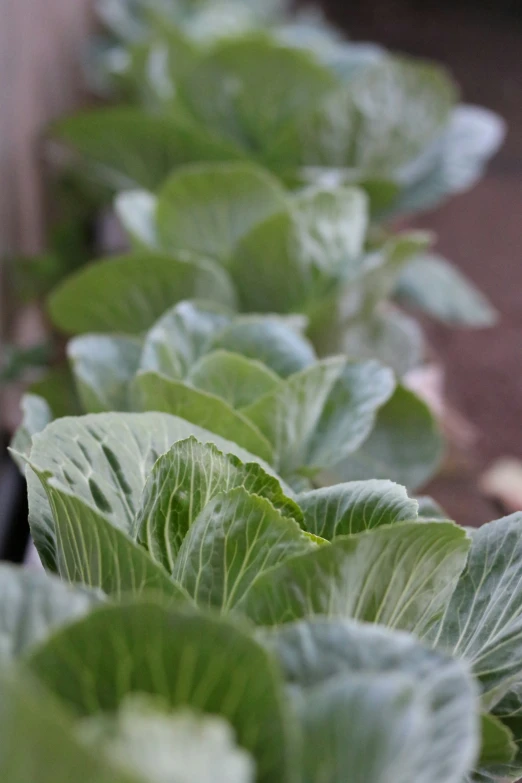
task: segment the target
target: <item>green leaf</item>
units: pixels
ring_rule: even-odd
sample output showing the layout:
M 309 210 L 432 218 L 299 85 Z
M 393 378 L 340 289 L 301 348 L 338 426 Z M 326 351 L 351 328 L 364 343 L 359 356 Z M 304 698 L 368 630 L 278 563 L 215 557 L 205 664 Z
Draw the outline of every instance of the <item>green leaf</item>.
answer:
M 40 479 L 45 488 L 54 517 L 56 537 L 56 558 L 59 575 L 70 583 L 78 583 L 101 589 L 107 594 L 118 600 L 127 594 L 137 596 L 147 591 L 154 591 L 169 599 L 188 600 L 187 594 L 171 580 L 165 571 L 149 557 L 145 550 L 140 547 L 123 531 L 115 527 L 91 506 L 71 493 L 57 481 L 41 475 Z
M 119 768 L 134 774 L 138 773 L 149 783 L 169 783 L 174 780 L 185 781 L 195 780 L 199 783 L 253 783 L 255 768 L 253 760 L 247 752 L 237 747 L 233 731 L 227 722 L 215 716 L 202 716 L 192 711 L 184 710 L 168 713 L 153 701 L 144 697 L 134 696 L 127 699 L 116 716 L 87 719 L 82 727 L 82 733 L 93 747 L 102 748 L 106 756 Z
M 248 358 L 260 361 L 280 376 L 285 378 L 314 364 L 316 360 L 316 355 L 309 341 L 294 328 L 288 319 L 271 315 L 262 316 L 252 315 L 239 315 L 214 338 L 211 343 L 210 348 L 215 350 L 220 349 L 241 354 Z
M 296 200 L 292 206 L 255 227 L 240 243 L 232 259 L 230 272 L 235 282 L 244 309 L 255 312 L 305 310 L 331 290 L 332 286 L 356 277 L 364 264 L 363 248 L 367 224 L 367 203 L 363 192 L 353 188 L 340 188 L 334 191 L 313 190 Z
M 145 783 L 134 777 L 119 772 L 97 750 L 88 748 L 74 735 L 70 715 L 65 711 L 61 711 L 55 701 L 26 670 L 12 668 L 0 670 L 0 778 L 11 783 L 27 783 L 32 780 L 41 783 L 68 783 L 74 779 L 85 783 Z
M 215 395 L 223 399 L 232 407 L 237 409 L 250 405 L 257 399 L 273 390 L 280 385 L 280 378 L 259 361 L 248 359 L 240 355 L 220 350 L 209 354 L 200 359 L 198 363 L 193 366 L 186 379 L 187 383 L 202 391 Z
M 92 613 L 87 619 L 54 636 L 50 642 L 34 652 L 28 660 L 29 667 L 47 686 L 80 715 L 89 715 L 102 711 L 115 711 L 129 694 L 140 693 L 159 696 L 172 708 L 187 706 L 199 712 L 220 715 L 228 720 L 236 732 L 239 744 L 251 752 L 257 763 L 258 781 L 268 783 L 290 780 L 292 726 L 284 708 L 278 677 L 268 656 L 260 646 L 236 627 L 203 615 L 170 610 L 153 602 L 126 606 L 110 606 Z
M 157 229 L 161 246 L 168 251 L 188 250 L 205 257 L 214 258 L 226 264 L 237 244 L 254 226 L 285 207 L 287 199 L 284 189 L 278 181 L 263 169 L 247 163 L 231 163 L 210 166 L 202 164 L 181 170 L 173 175 L 165 184 L 159 194 L 157 214 Z
M 422 172 L 421 176 L 406 187 L 394 207 L 393 214 L 408 213 L 435 208 L 448 195 L 466 190 L 475 184 L 481 176 L 490 158 L 497 152 L 503 141 L 505 134 L 505 123 L 497 114 L 476 106 L 459 105 L 453 111 L 443 137 L 432 154 L 432 160 L 428 170 Z
M 329 472 L 329 477 L 332 481 L 363 480 L 370 478 L 388 478 L 413 490 L 425 483 L 435 472 L 441 460 L 443 448 L 442 438 L 434 417 L 426 404 L 412 392 L 399 385 L 390 400 L 378 412 L 376 422 L 372 432 L 368 439 L 357 451 Z
M 416 501 L 409 498 L 404 488 L 389 481 L 368 480 L 341 484 L 299 494 L 296 499 L 304 515 L 304 528 L 311 533 L 331 541 L 338 536 L 351 535 L 382 526 L 414 520 L 417 518 L 418 505 Z
M 94 178 L 115 191 L 142 188 L 153 191 L 159 187 L 176 166 L 204 160 L 233 160 L 241 157 L 241 153 L 236 146 L 208 131 L 201 125 L 192 121 L 185 112 L 171 108 L 168 113 L 148 114 L 138 107 L 118 107 L 93 110 L 75 115 L 59 121 L 53 128 L 55 137 L 74 149 L 88 166 L 89 178 Z
M 375 358 L 389 366 L 401 377 L 421 364 L 424 356 L 424 337 L 422 329 L 417 321 L 389 305 L 382 303 L 380 308 L 361 320 L 349 323 L 341 334 L 342 350 L 350 357 L 356 359 Z
M 343 372 L 330 393 L 311 443 L 308 458 L 308 465 L 318 470 L 328 468 L 337 464 L 343 458 L 357 449 L 366 439 L 374 426 L 378 411 L 389 399 L 394 391 L 396 384 L 393 374 L 389 369 L 374 361 L 360 362 L 347 362 Z
M 47 403 L 51 411 L 53 418 L 60 418 L 66 416 L 79 415 L 81 412 L 81 407 L 78 399 L 77 392 L 72 373 L 67 363 L 63 363 L 51 368 L 42 379 L 31 384 L 29 388 L 30 393 L 44 399 Z
M 273 458 L 271 444 L 258 427 L 239 411 L 235 411 L 229 404 L 219 397 L 200 391 L 185 384 L 155 373 L 139 373 L 133 385 L 142 410 L 154 410 L 178 416 L 201 427 L 206 427 L 220 435 L 229 438 L 243 448 L 272 464 Z
M 259 35 L 245 36 L 218 44 L 192 71 L 182 84 L 181 97 L 204 127 L 257 154 L 266 150 L 288 120 L 305 109 L 335 83 L 333 75 L 307 54 L 282 46 L 275 41 Z
M 183 301 L 178 304 L 163 315 L 146 335 L 140 366 L 142 370 L 155 371 L 168 377 L 182 379 L 187 375 L 192 366 L 209 350 L 215 335 L 228 325 L 233 317 L 225 309 L 211 303 Z
M 296 503 L 287 496 L 285 488 L 259 464 L 252 462 L 243 462 L 231 453 L 225 453 L 214 445 L 201 443 L 193 438 L 178 442 L 155 463 L 144 489 L 141 506 L 136 516 L 136 527 L 137 535 L 156 561 L 163 564 L 171 573 L 183 540 L 197 518 L 216 495 L 240 487 L 251 493 L 265 498 L 282 516 L 302 522 L 302 514 Z
M 518 513 L 486 525 L 473 532 L 471 548 L 467 565 L 460 579 L 437 632 L 433 637 L 433 644 L 469 661 L 482 686 L 484 704 L 488 710 L 510 692 L 510 687 L 520 681 L 522 656 L 522 514 Z
M 274 447 L 275 466 L 284 478 L 298 472 L 308 463 L 308 453 L 331 392 L 344 369 L 345 363 L 344 358 L 333 358 L 318 362 L 310 367 L 290 377 L 273 391 L 265 395 L 249 406 L 243 409 L 244 415 L 256 425 Z
M 417 259 L 402 273 L 396 294 L 401 303 L 418 308 L 432 316 L 450 325 L 480 328 L 491 326 L 496 322 L 496 313 L 483 294 L 455 268 L 438 255 L 428 255 Z
M 287 562 L 257 580 L 238 608 L 259 625 L 273 625 L 319 614 L 335 617 L 348 617 L 410 631 L 422 637 L 441 617 L 465 562 L 469 542 L 464 531 L 451 523 L 401 523 L 352 536 L 337 539 L 329 546 L 320 547 L 315 551 Z
M 448 515 L 438 502 L 428 495 L 415 498 L 418 504 L 418 517 L 421 519 L 426 519 L 432 521 L 439 519 L 445 521 L 449 519 Z
M 116 214 L 122 226 L 125 230 L 136 250 L 159 250 L 159 244 L 156 227 L 157 197 L 145 190 L 125 190 L 116 197 L 114 205 Z
M 21 400 L 22 421 L 15 433 L 11 442 L 12 456 L 15 461 L 22 472 L 25 470 L 25 462 L 19 455 L 29 456 L 32 446 L 32 439 L 34 435 L 40 432 L 52 421 L 53 417 L 52 412 L 46 400 L 34 394 L 25 394 Z
M 27 650 L 49 636 L 60 627 L 89 612 L 91 608 L 100 601 L 100 596 L 85 589 L 73 588 L 39 570 L 33 570 L 0 563 L 0 592 L 2 599 L 0 606 L 0 662 L 4 663 L 25 654 Z
M 480 755 L 478 766 L 480 770 L 485 771 L 489 767 L 496 767 L 499 765 L 509 764 L 514 759 L 517 752 L 517 747 L 514 742 L 512 733 L 506 725 L 493 715 L 483 714 L 481 717 L 481 730 L 482 742 Z
M 55 325 L 66 332 L 78 334 L 86 332 L 103 331 L 137 334 L 151 327 L 160 316 L 177 302 L 189 298 L 206 298 L 228 306 L 234 306 L 234 294 L 226 274 L 216 266 L 204 261 L 179 260 L 166 256 L 143 253 L 136 253 L 94 263 L 82 269 L 59 286 L 49 298 L 49 311 Z
M 67 351 L 68 356 L 76 382 L 80 399 L 86 413 L 96 413 L 108 411 L 132 411 L 132 402 L 129 395 L 131 382 L 138 369 L 142 348 L 141 341 L 130 337 L 101 335 L 85 335 L 69 341 Z
M 227 492 L 221 492 L 206 505 L 190 527 L 181 547 L 174 567 L 173 578 L 179 582 L 201 607 L 216 607 L 227 613 L 246 595 L 254 580 L 286 560 L 310 551 L 314 546 L 303 534 L 295 521 L 284 516 L 266 499 L 249 493 L 242 486 Z
M 382 177 L 399 174 L 402 182 L 412 175 L 406 166 L 412 163 L 419 167 L 418 158 L 442 136 L 456 100 L 456 89 L 442 68 L 416 60 L 387 56 L 360 71 L 347 83 L 325 93 L 307 115 L 297 119 L 285 144 L 285 149 L 294 146 L 301 165 L 357 169 L 363 176 L 376 175 Z
M 355 773 L 360 780 L 389 780 L 401 751 L 407 754 L 402 763 L 416 763 L 417 769 L 411 778 L 412 783 L 420 779 L 437 783 L 443 780 L 459 783 L 474 761 L 477 748 L 477 691 L 467 667 L 447 656 L 428 650 L 410 635 L 375 626 L 344 620 L 329 620 L 318 616 L 312 621 L 295 623 L 260 632 L 260 638 L 277 657 L 286 679 L 294 693 L 300 693 L 302 700 L 301 714 L 306 726 L 311 707 L 322 703 L 326 709 L 316 727 L 320 735 L 323 730 L 334 741 L 331 754 L 337 773 L 331 780 L 352 779 Z M 393 733 L 401 716 L 401 704 L 395 715 L 384 711 L 389 693 L 385 685 L 390 683 L 408 685 L 415 698 L 423 703 L 415 725 L 402 737 Z M 310 750 L 307 755 L 313 767 L 322 759 L 328 758 L 322 745 L 319 752 L 317 737 L 310 735 Z M 368 710 L 368 726 L 362 727 L 352 699 L 356 692 L 359 696 L 363 714 Z M 370 739 L 376 730 L 383 732 L 383 738 L 369 750 Z M 367 764 L 376 764 L 374 774 L 361 775 Z M 373 716 L 365 697 L 371 694 L 375 697 Z M 350 771 L 342 774 L 342 760 L 351 760 Z M 349 706 L 357 717 L 357 721 L 350 720 Z M 387 748 L 396 758 L 384 759 Z M 413 737 L 422 747 L 408 744 Z M 335 720 L 339 716 L 342 720 L 335 731 Z M 410 700 L 406 698 L 406 706 L 411 707 Z
M 74 495 L 97 511 L 114 526 L 128 533 L 133 530 L 135 515 L 141 504 L 141 496 L 149 474 L 158 457 L 168 451 L 175 442 L 194 436 L 204 443 L 212 443 L 225 452 L 237 455 L 243 462 L 253 462 L 257 459 L 235 444 L 184 420 L 161 413 L 128 414 L 124 413 L 108 413 L 56 420 L 35 438 L 30 460 L 31 465 L 37 472 L 54 478 Z M 43 487 L 32 471 L 28 471 L 29 517 L 33 538 L 42 559 L 49 568 L 56 570 L 55 554 L 56 549 L 54 521 Z

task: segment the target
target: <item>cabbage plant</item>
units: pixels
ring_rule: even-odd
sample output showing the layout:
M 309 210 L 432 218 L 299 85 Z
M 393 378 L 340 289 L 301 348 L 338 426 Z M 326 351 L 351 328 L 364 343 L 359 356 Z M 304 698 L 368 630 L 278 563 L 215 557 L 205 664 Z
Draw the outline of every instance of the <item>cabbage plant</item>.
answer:
M 127 52 L 130 104 L 84 112 L 59 122 L 54 133 L 93 167 L 88 174 L 113 190 L 138 186 L 153 189 L 162 185 L 173 169 L 183 163 L 250 159 L 272 170 L 294 188 L 302 184 L 359 183 L 372 195 L 373 213 L 381 219 L 431 208 L 451 194 L 467 188 L 476 181 L 503 138 L 503 124 L 497 116 L 481 108 L 459 104 L 457 87 L 443 69 L 429 63 L 383 53 L 368 57 L 354 55 L 359 67 L 334 67 L 324 52 L 331 50 L 325 41 L 317 54 L 314 47 L 292 45 L 273 34 L 255 32 L 229 37 L 203 45 L 183 36 L 178 27 L 173 30 L 161 24 L 137 59 Z
M 343 352 L 354 358 L 376 358 L 393 367 L 400 376 L 424 361 L 423 335 L 415 319 L 397 307 L 397 303 L 426 312 L 447 324 L 479 328 L 493 324 L 496 313 L 483 295 L 450 264 L 429 250 L 431 238 L 419 231 L 373 237 L 370 229 L 368 200 L 363 191 L 355 187 L 313 188 L 295 196 L 261 168 L 245 163 L 191 165 L 176 172 L 156 195 L 141 190 L 124 192 L 116 199 L 116 209 L 135 255 L 86 268 L 60 286 L 51 298 L 50 309 L 55 325 L 70 333 L 91 329 L 135 331 L 150 325 L 150 318 L 190 291 L 244 312 L 304 315 L 308 321 L 308 334 L 321 355 Z M 134 292 L 139 284 L 142 292 L 138 298 Z M 112 292 L 118 288 L 117 304 Z
M 0 569 L 6 600 L 0 613 L 1 656 L 7 660 L 0 714 L 6 727 L 23 726 L 34 754 L 41 754 L 42 726 L 18 715 L 14 707 L 48 718 L 45 697 L 76 753 L 89 764 L 89 741 L 96 740 L 96 761 L 138 780 L 175 780 L 181 736 L 199 757 L 211 736 L 222 741 L 208 748 L 256 779 L 403 780 L 452 781 L 517 778 L 522 770 L 517 759 L 519 692 L 522 667 L 521 518 L 519 513 L 469 532 L 440 517 L 427 517 L 403 488 L 389 481 L 354 481 L 319 489 L 293 489 L 259 457 L 178 417 L 160 413 L 111 413 L 59 419 L 35 436 L 26 457 L 32 532 L 49 575 Z M 148 728 L 171 749 L 146 758 Z M 0 753 L 1 763 L 31 764 L 26 744 L 22 759 L 13 750 Z M 207 712 L 229 722 L 213 730 L 204 717 Z
M 270 315 L 238 315 L 216 304 L 183 300 L 161 316 L 147 331 L 131 335 L 123 334 L 126 323 L 139 326 L 140 311 L 131 309 L 139 297 L 144 298 L 144 289 L 126 273 L 122 277 L 130 287 L 125 296 L 125 283 L 119 287 L 119 309 L 112 307 L 109 280 L 114 262 L 99 263 L 102 286 L 95 295 L 80 281 L 81 296 L 71 313 L 98 328 L 112 328 L 112 333 L 86 333 L 71 339 L 67 348 L 80 411 L 91 413 L 118 411 L 156 411 L 175 415 L 232 441 L 274 467 L 291 485 L 308 486 L 346 478 L 392 477 L 416 489 L 437 469 L 441 455 L 441 438 L 431 413 L 423 402 L 398 382 L 391 371 L 374 360 L 353 361 L 339 355 L 319 361 L 309 341 L 302 335 L 303 319 Z M 50 395 L 39 385 L 23 400 L 24 419 L 14 441 L 16 449 L 27 454 L 32 436 L 65 412 L 57 410 Z M 150 265 L 141 258 L 141 269 L 150 275 Z M 81 313 L 80 298 L 89 311 Z M 146 311 L 148 318 L 153 312 L 152 304 Z

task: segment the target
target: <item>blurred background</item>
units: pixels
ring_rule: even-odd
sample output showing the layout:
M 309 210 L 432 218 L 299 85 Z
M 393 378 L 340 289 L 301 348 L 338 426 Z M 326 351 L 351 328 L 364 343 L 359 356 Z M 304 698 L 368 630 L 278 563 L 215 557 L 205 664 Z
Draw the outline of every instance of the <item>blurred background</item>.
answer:
M 394 50 L 434 59 L 448 66 L 460 84 L 464 100 L 494 109 L 508 121 L 508 140 L 480 184 L 469 193 L 454 198 L 444 208 L 420 218 L 418 224 L 438 232 L 440 252 L 457 265 L 490 297 L 502 316 L 497 327 L 479 332 L 451 330 L 425 323 L 434 354 L 445 369 L 448 400 L 452 410 L 448 424 L 455 432 L 455 445 L 443 473 L 427 490 L 462 524 L 476 526 L 522 504 L 522 446 L 522 0 L 429 2 L 422 0 L 323 1 L 324 11 L 355 40 L 379 42 Z M 92 28 L 91 0 L 0 0 L 0 249 L 0 257 L 30 255 L 45 247 L 45 228 L 49 209 L 38 142 L 42 129 L 51 120 L 86 103 L 79 58 Z M 5 298 L 0 319 L 1 335 L 13 327 L 14 313 Z M 506 459 L 512 460 L 499 474 L 504 490 L 491 489 L 491 468 Z M 31 340 L 31 319 L 24 319 L 22 340 Z M 3 397 L 3 408 L 9 409 L 10 399 Z

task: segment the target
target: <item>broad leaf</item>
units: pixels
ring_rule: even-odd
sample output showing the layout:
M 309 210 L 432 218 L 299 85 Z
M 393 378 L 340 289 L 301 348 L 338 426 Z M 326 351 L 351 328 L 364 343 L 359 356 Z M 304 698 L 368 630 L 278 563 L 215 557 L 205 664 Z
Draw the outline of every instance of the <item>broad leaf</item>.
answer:
M 138 596 L 147 591 L 154 591 L 169 599 L 187 600 L 188 596 L 169 577 L 162 567 L 155 563 L 143 549 L 135 543 L 129 535 L 117 528 L 93 508 L 64 488 L 55 480 L 40 476 L 47 493 L 53 514 L 56 534 L 56 560 L 59 574 L 66 581 L 98 588 L 117 600 L 126 594 Z
M 166 182 L 159 195 L 157 214 L 157 229 L 161 246 L 168 251 L 188 250 L 206 257 L 215 258 L 226 264 L 237 244 L 254 226 L 285 207 L 287 198 L 284 190 L 277 180 L 262 169 L 249 164 L 233 163 L 210 166 L 206 165 L 195 166 L 178 171 Z
M 35 394 L 25 394 L 21 401 L 22 417 L 22 421 L 15 433 L 11 443 L 12 453 L 13 458 L 21 470 L 25 470 L 25 462 L 18 455 L 28 456 L 32 447 L 32 439 L 34 435 L 40 432 L 52 421 L 53 417 L 52 412 L 46 400 Z
M 224 400 L 216 395 L 204 392 L 156 373 L 149 372 L 138 375 L 134 383 L 134 387 L 137 399 L 142 410 L 157 411 L 176 415 L 201 427 L 205 427 L 223 437 L 227 437 L 243 448 L 271 463 L 273 459 L 272 447 L 269 441 L 247 415 L 235 410 Z
M 147 190 L 125 190 L 115 198 L 115 212 L 121 224 L 137 250 L 157 250 L 159 246 L 156 227 L 156 220 L 157 198 Z
M 345 483 L 300 494 L 296 499 L 304 515 L 304 528 L 311 533 L 331 541 L 338 536 L 351 535 L 378 527 L 406 521 L 414 521 L 417 517 L 418 505 L 416 501 L 409 498 L 404 488 L 389 481 L 368 480 L 366 481 Z
M 402 179 L 412 175 L 404 167 L 413 161 L 418 166 L 417 159 L 442 136 L 456 98 L 454 86 L 443 70 L 433 65 L 403 58 L 387 56 L 382 58 L 367 68 L 363 68 L 346 84 L 326 92 L 306 116 L 296 120 L 285 142 L 285 151 L 295 149 L 294 156 L 302 165 L 357 169 L 365 176 L 376 174 L 382 177 L 400 173 Z
M 282 313 L 310 308 L 314 302 L 329 293 L 333 285 L 355 278 L 364 266 L 363 248 L 367 224 L 367 205 L 363 192 L 353 188 L 339 188 L 335 190 L 313 190 L 296 200 L 292 206 L 255 227 L 240 243 L 232 259 L 230 272 L 236 284 L 242 305 L 246 310 L 262 312 L 273 310 Z
M 184 81 L 181 92 L 183 100 L 205 127 L 254 153 L 262 153 L 277 135 L 289 118 L 305 109 L 335 83 L 333 75 L 306 54 L 283 46 L 267 38 L 252 35 L 225 42 L 215 47 L 193 70 Z
M 393 374 L 389 369 L 374 361 L 360 362 L 352 362 L 348 361 L 342 374 L 335 384 L 328 398 L 310 445 L 307 462 L 312 469 L 319 470 L 334 466 L 347 455 L 353 453 L 366 439 L 374 426 L 378 411 L 390 398 L 394 391 L 396 384 Z
M 319 619 L 287 625 L 260 633 L 260 638 L 277 656 L 286 679 L 294 692 L 302 693 L 304 723 L 308 721 L 304 710 L 321 692 L 325 707 L 329 698 L 333 712 L 336 708 L 354 706 L 351 700 L 336 696 L 336 689 L 353 694 L 352 688 L 344 689 L 348 684 L 363 683 L 376 700 L 373 715 L 368 715 L 369 725 L 363 730 L 358 720 L 354 723 L 348 712 L 342 712 L 347 725 L 330 736 L 338 738 L 333 756 L 339 764 L 343 756 L 351 759 L 358 779 L 365 764 L 375 764 L 383 781 L 390 779 L 395 760 L 383 758 L 387 747 L 398 756 L 403 748 L 399 733 L 395 738 L 396 745 L 388 745 L 399 716 L 380 712 L 386 704 L 386 682 L 407 681 L 413 694 L 424 701 L 424 708 L 418 717 L 420 733 L 417 739 L 423 749 L 409 746 L 409 759 L 402 758 L 403 763 L 417 762 L 418 768 L 411 782 L 420 780 L 438 783 L 443 780 L 459 783 L 474 761 L 477 748 L 477 693 L 468 669 L 459 662 L 424 647 L 410 635 L 375 626 L 344 620 Z M 384 741 L 377 743 L 366 759 L 368 743 L 377 726 L 384 732 Z M 317 763 L 316 739 L 311 736 L 309 757 L 312 764 Z M 334 716 L 326 712 L 325 724 L 332 732 Z M 352 779 L 353 772 L 344 776 L 340 771 L 333 780 Z M 375 780 L 374 774 L 360 779 Z M 417 733 L 409 731 L 405 736 L 410 738 Z M 380 719 L 389 723 L 380 727 Z M 362 697 L 365 690 L 364 686 L 359 692 Z
M 2 599 L 0 606 L 0 661 L 4 662 L 26 653 L 28 649 L 52 634 L 58 628 L 89 612 L 100 600 L 100 596 L 85 589 L 73 588 L 39 570 L 34 570 L 3 564 L 0 567 L 0 592 Z
M 416 320 L 392 307 L 381 302 L 379 309 L 357 321 L 349 323 L 340 334 L 342 349 L 350 358 L 361 359 L 375 358 L 390 367 L 401 377 L 421 364 L 424 356 L 424 337 L 421 326 Z
M 30 460 L 36 471 L 55 478 L 73 494 L 88 504 L 116 527 L 128 532 L 133 529 L 135 515 L 141 504 L 141 495 L 149 474 L 156 460 L 176 442 L 193 436 L 205 443 L 213 443 L 227 453 L 234 454 L 247 463 L 257 459 L 235 444 L 179 418 L 158 413 L 133 414 L 109 413 L 62 419 L 54 422 L 35 438 Z M 54 522 L 45 493 L 33 471 L 28 471 L 29 513 L 32 534 L 41 557 L 49 568 L 56 569 Z
M 196 519 L 215 496 L 241 486 L 251 494 L 263 497 L 284 516 L 301 522 L 302 514 L 296 503 L 287 496 L 277 479 L 270 475 L 257 463 L 243 462 L 231 453 L 225 453 L 214 445 L 201 443 L 193 438 L 178 442 L 156 462 L 144 489 L 141 506 L 136 517 L 136 533 L 154 558 L 172 572 L 177 555 L 184 538 Z
M 336 481 L 361 480 L 372 478 L 388 478 L 413 490 L 425 483 L 435 472 L 442 457 L 443 447 L 442 437 L 433 415 L 425 403 L 412 392 L 399 385 L 389 402 L 379 410 L 374 428 L 367 441 L 353 454 L 329 472 L 329 478 Z
M 315 353 L 309 341 L 299 333 L 298 328 L 293 328 L 291 320 L 275 316 L 240 315 L 212 339 L 211 349 L 220 349 L 241 354 L 248 358 L 260 361 L 283 378 L 306 368 L 315 363 L 316 359 Z
M 518 513 L 484 526 L 473 532 L 471 548 L 467 565 L 458 583 L 433 642 L 437 646 L 469 661 L 482 686 L 484 703 L 489 709 L 501 700 L 520 679 L 522 652 L 522 515 Z
M 182 379 L 187 375 L 191 367 L 209 350 L 209 346 L 216 335 L 231 322 L 232 317 L 225 309 L 210 303 L 184 301 L 169 310 L 156 322 L 146 336 L 140 366 L 141 370 L 154 371 L 169 377 Z
M 481 737 L 482 741 L 479 761 L 478 766 L 481 772 L 485 772 L 488 768 L 497 768 L 501 765 L 510 764 L 514 759 L 517 752 L 517 748 L 510 730 L 504 723 L 493 715 L 483 714 L 481 718 Z
M 497 151 L 505 136 L 505 124 L 499 116 L 487 110 L 474 106 L 460 105 L 453 111 L 443 137 L 439 142 L 433 153 L 431 163 L 427 171 L 422 172 L 420 177 L 404 189 L 394 207 L 393 213 L 409 213 L 433 208 L 448 195 L 465 190 L 473 185 L 481 176 L 489 160 Z
M 483 294 L 455 268 L 439 256 L 429 255 L 417 259 L 402 273 L 396 293 L 400 302 L 420 309 L 448 324 L 478 328 L 492 326 L 496 320 L 496 313 Z
M 255 400 L 279 386 L 281 379 L 272 371 L 259 361 L 246 358 L 237 354 L 219 350 L 204 356 L 190 371 L 187 378 L 187 383 L 202 391 L 221 397 L 232 407 L 238 409 L 252 404 Z
M 54 636 L 51 641 L 34 652 L 28 660 L 29 667 L 47 686 L 80 715 L 116 710 L 128 695 L 138 693 L 160 696 L 171 708 L 186 706 L 205 713 L 220 715 L 228 720 L 236 732 L 239 743 L 252 753 L 257 763 L 258 780 L 264 782 L 287 781 L 290 776 L 292 725 L 283 707 L 282 693 L 272 663 L 263 649 L 236 627 L 203 615 L 170 610 L 152 602 L 127 606 L 109 607 L 92 613 L 87 619 Z
M 179 552 L 172 575 L 201 607 L 216 607 L 225 612 L 229 611 L 246 595 L 254 580 L 284 561 L 307 552 L 313 548 L 313 544 L 303 534 L 295 521 L 284 516 L 265 499 L 249 493 L 241 486 L 229 492 L 221 492 L 208 503 L 190 527 Z
M 210 262 L 181 260 L 165 256 L 143 253 L 137 253 L 94 263 L 81 270 L 60 285 L 49 298 L 49 312 L 56 326 L 69 333 L 100 332 L 117 332 L 137 334 L 151 327 L 160 316 L 177 302 L 192 298 L 208 299 L 227 306 L 234 306 L 234 295 L 231 285 L 224 272 Z
M 141 108 L 119 107 L 84 112 L 60 121 L 54 127 L 54 135 L 74 149 L 89 166 L 89 175 L 95 177 L 114 191 L 143 188 L 153 191 L 162 184 L 176 166 L 203 160 L 231 160 L 241 157 L 239 148 L 207 131 L 200 125 L 190 120 L 185 112 L 175 109 L 163 114 L 146 113 Z
M 129 394 L 131 382 L 138 369 L 142 348 L 141 341 L 129 337 L 101 335 L 86 335 L 73 339 L 68 343 L 67 352 L 77 384 L 78 392 L 83 407 L 86 413 L 96 413 L 108 411 L 132 411 L 132 402 Z
M 273 625 L 319 614 L 335 617 L 347 617 L 377 623 L 423 635 L 439 620 L 445 609 L 464 564 L 469 545 L 465 532 L 451 523 L 401 523 L 352 536 L 339 538 L 329 546 L 324 546 L 311 553 L 291 560 L 257 580 L 238 608 L 260 625 Z
M 345 360 L 341 358 L 333 358 L 318 362 L 310 367 L 290 377 L 271 392 L 265 395 L 243 410 L 245 416 L 254 423 L 270 442 L 274 450 L 276 469 L 285 477 L 298 472 L 308 464 L 309 450 L 329 397 L 345 366 Z

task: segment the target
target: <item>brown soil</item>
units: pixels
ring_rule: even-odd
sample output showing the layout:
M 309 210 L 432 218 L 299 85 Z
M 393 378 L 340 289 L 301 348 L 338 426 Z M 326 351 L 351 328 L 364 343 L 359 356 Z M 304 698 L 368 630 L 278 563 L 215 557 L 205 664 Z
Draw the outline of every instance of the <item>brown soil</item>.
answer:
M 325 4 L 353 39 L 378 41 L 393 49 L 439 60 L 447 65 L 461 84 L 465 102 L 482 104 L 499 112 L 508 121 L 509 131 L 504 148 L 493 162 L 485 179 L 469 193 L 457 197 L 437 211 L 423 217 L 416 223 L 439 233 L 439 251 L 455 263 L 487 293 L 501 314 L 501 322 L 494 329 L 477 332 L 449 330 L 431 323 L 427 327 L 429 338 L 447 371 L 447 391 L 451 404 L 476 426 L 479 435 L 473 448 L 427 488 L 445 507 L 451 516 L 465 525 L 477 526 L 499 515 L 499 509 L 479 492 L 477 482 L 484 469 L 500 456 L 522 457 L 522 10 L 507 12 L 508 3 L 487 3 L 489 10 L 456 0 L 445 9 L 443 2 L 430 9 L 429 3 L 400 0 L 375 0 L 358 3 L 344 1 Z

